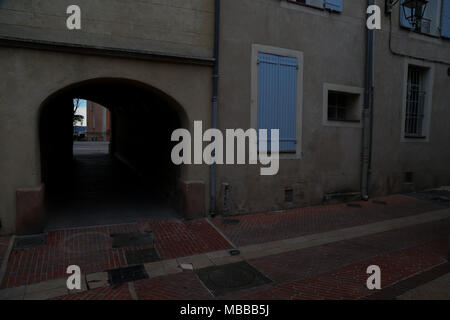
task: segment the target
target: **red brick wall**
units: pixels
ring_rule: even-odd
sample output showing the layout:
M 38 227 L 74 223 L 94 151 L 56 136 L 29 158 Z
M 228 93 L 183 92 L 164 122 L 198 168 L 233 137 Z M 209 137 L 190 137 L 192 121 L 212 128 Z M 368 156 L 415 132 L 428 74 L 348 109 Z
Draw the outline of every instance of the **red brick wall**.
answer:
M 88 140 L 103 141 L 110 141 L 110 111 L 104 107 L 96 103 L 91 101 L 87 101 L 86 119 L 87 129 L 87 136 Z

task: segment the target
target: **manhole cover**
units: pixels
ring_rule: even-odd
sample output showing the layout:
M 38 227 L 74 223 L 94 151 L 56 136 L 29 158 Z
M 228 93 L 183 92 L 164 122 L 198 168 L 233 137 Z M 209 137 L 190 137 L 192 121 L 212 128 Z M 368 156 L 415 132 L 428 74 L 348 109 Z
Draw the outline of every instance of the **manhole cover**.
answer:
M 234 288 L 246 286 L 250 284 L 254 281 L 256 276 L 254 271 L 250 270 L 237 266 L 233 268 L 220 268 L 212 271 L 208 274 L 208 278 L 211 283 L 216 286 L 220 288 Z
M 112 247 L 115 248 L 134 247 L 139 246 L 150 245 L 154 244 L 155 240 L 154 236 L 152 231 L 146 231 L 142 232 L 127 233 L 119 234 L 111 234 L 112 242 Z
M 141 264 L 159 261 L 161 260 L 157 251 L 155 248 L 150 248 L 148 249 L 138 250 L 134 250 L 126 251 L 125 254 L 128 265 Z
M 359 204 L 352 203 L 348 203 L 347 205 L 348 207 L 357 208 L 361 208 L 363 207 Z
M 198 270 L 197 274 L 200 279 L 211 292 L 216 296 L 222 295 L 239 290 L 247 289 L 263 285 L 271 282 L 272 281 L 246 262 L 240 262 L 221 266 L 214 266 Z
M 236 219 L 224 219 L 222 220 L 223 224 L 234 225 L 236 225 L 240 223 L 240 220 Z
M 411 193 L 408 193 L 405 195 L 413 197 L 420 200 L 430 201 L 441 204 L 447 205 L 450 201 L 450 191 L 444 190 L 432 190 L 428 191 Z
M 149 278 L 147 274 L 143 265 L 138 265 L 136 266 L 127 267 L 110 270 L 108 272 L 108 280 L 111 285 L 117 285 L 125 283 L 145 279 Z
M 38 234 L 40 235 L 36 235 L 26 236 L 16 237 L 13 248 L 14 250 L 27 249 L 40 247 L 45 246 L 46 242 L 46 234 Z

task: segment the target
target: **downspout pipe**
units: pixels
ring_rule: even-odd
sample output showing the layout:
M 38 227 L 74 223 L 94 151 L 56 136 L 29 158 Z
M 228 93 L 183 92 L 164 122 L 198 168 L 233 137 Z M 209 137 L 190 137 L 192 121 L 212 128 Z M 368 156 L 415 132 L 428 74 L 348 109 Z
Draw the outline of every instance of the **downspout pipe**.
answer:
M 367 31 L 366 42 L 365 75 L 365 90 L 364 99 L 363 122 L 363 139 L 362 162 L 361 192 L 362 200 L 369 200 L 369 191 L 371 168 L 372 140 L 373 109 L 374 99 L 374 31 L 366 27 Z M 368 0 L 368 6 L 375 5 L 375 0 Z
M 212 109 L 212 129 L 217 129 L 218 98 L 219 71 L 219 46 L 220 24 L 220 0 L 215 0 L 215 11 L 214 34 L 214 44 L 213 55 L 214 61 L 213 74 Z M 214 162 L 210 168 L 210 197 L 209 214 L 214 217 L 216 208 L 216 163 Z M 214 153 L 215 156 L 215 150 Z

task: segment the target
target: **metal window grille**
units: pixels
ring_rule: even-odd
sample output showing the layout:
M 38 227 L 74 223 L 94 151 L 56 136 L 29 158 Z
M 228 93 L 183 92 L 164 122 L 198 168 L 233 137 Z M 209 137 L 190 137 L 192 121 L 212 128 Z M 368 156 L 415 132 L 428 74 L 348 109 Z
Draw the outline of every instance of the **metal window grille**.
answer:
M 406 108 L 405 131 L 405 136 L 410 137 L 423 137 L 423 130 L 425 103 L 425 99 L 426 93 L 423 89 L 423 70 L 413 67 L 409 67 L 408 74 L 408 82 L 407 95 Z
M 347 109 L 346 105 L 347 105 L 345 96 L 344 95 L 333 92 L 329 92 L 328 99 L 328 118 L 329 120 L 338 121 L 343 121 L 347 119 Z

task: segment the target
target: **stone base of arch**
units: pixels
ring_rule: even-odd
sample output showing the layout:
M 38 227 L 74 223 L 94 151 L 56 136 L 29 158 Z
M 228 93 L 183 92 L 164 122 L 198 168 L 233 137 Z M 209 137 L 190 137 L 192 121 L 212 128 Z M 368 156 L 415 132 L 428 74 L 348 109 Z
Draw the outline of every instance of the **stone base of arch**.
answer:
M 189 181 L 179 180 L 180 202 L 180 210 L 183 214 L 186 219 L 196 219 L 201 218 L 206 216 L 205 207 L 205 183 L 202 181 Z
M 44 229 L 45 220 L 44 213 L 44 200 L 45 188 L 43 184 L 42 184 L 34 188 L 21 188 L 16 190 L 16 234 L 21 235 L 35 234 L 42 233 Z

